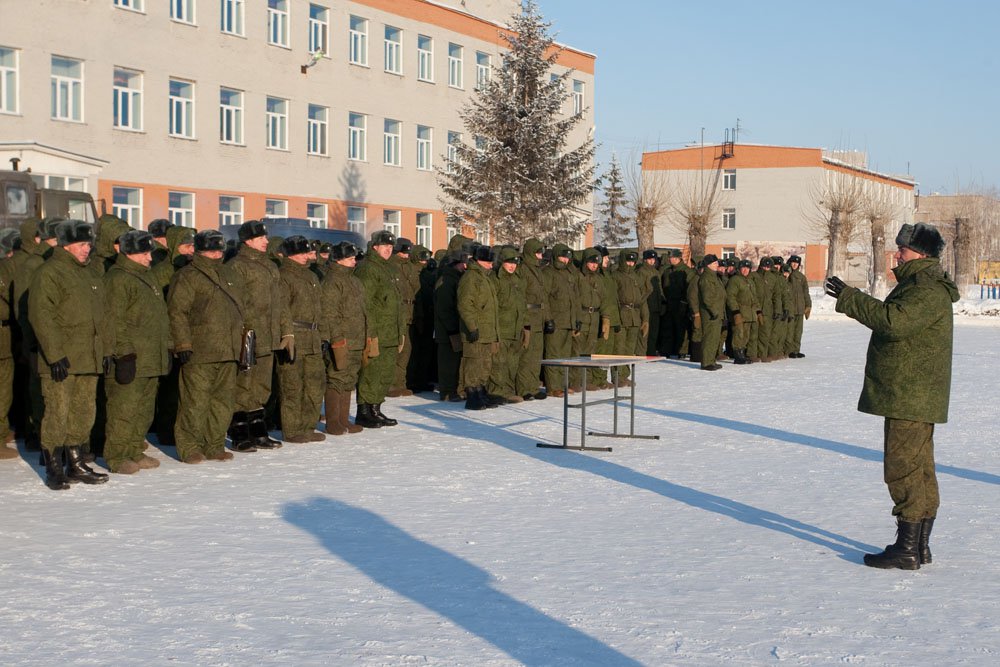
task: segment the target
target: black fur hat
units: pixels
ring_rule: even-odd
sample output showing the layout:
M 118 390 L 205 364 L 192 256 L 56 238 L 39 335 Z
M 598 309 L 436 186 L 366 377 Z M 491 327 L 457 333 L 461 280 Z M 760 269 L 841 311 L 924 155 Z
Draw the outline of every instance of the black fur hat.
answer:
M 154 248 L 153 235 L 149 232 L 138 230 L 130 230 L 120 236 L 118 240 L 120 252 L 125 255 L 141 254 L 147 252 L 151 252 Z
M 396 238 L 394 234 L 386 230 L 379 230 L 372 233 L 371 238 L 371 246 L 386 245 L 391 245 L 395 246 Z
M 430 261 L 433 257 L 431 251 L 425 248 L 423 248 L 417 252 L 416 257 L 417 261 L 424 262 Z
M 394 253 L 410 253 L 412 248 L 412 241 L 406 238 L 402 237 L 397 237 L 394 247 Z
M 760 260 L 759 265 L 760 267 L 769 268 L 773 267 L 774 263 L 773 259 L 770 257 L 764 257 Z
M 283 253 L 286 257 L 313 252 L 312 245 L 308 239 L 300 235 L 295 235 L 285 238 L 282 244 Z
M 83 242 L 94 243 L 94 233 L 92 225 L 80 220 L 64 220 L 55 225 L 55 237 L 59 246 L 66 246 L 75 243 Z
M 788 259 L 786 263 L 788 264 L 793 263 L 798 263 L 801 267 L 801 257 L 797 255 L 791 255 Z
M 320 254 L 324 254 L 329 255 L 333 248 L 333 244 L 329 242 L 322 242 L 320 246 L 318 251 Z
M 609 251 L 607 247 L 602 245 L 598 245 L 593 248 L 600 253 L 601 257 L 605 257 L 609 256 Z
M 645 260 L 650 259 L 654 259 L 658 257 L 658 255 L 655 249 L 648 249 L 643 251 L 642 255 L 642 259 Z
M 702 261 L 703 267 L 707 267 L 711 264 L 719 261 L 716 255 L 709 253 L 704 256 Z
M 5 254 L 11 252 L 15 249 L 20 238 L 20 233 L 18 229 L 14 228 L 9 228 L 0 231 L 0 253 Z
M 238 230 L 238 237 L 240 242 L 267 235 L 267 229 L 265 223 L 260 220 L 251 220 L 243 223 Z
M 774 256 L 773 255 L 772 260 L 774 266 L 779 266 L 783 265 L 784 261 L 782 257 L 780 256 Z
M 156 219 L 150 222 L 147 227 L 148 232 L 155 238 L 161 238 L 165 237 L 167 229 L 174 226 L 176 226 L 167 219 L 159 218 L 161 219 Z
M 348 241 L 342 241 L 332 246 L 330 253 L 330 261 L 336 261 L 357 256 L 358 248 L 352 243 Z
M 194 238 L 195 252 L 216 251 L 226 251 L 226 241 L 222 233 L 216 230 L 205 230 L 197 233 Z
M 492 248 L 486 245 L 480 245 L 475 249 L 474 258 L 477 261 L 491 262 L 495 261 L 495 254 Z
M 56 229 L 59 224 L 65 221 L 65 218 L 57 217 L 44 217 L 38 226 L 39 236 L 42 241 L 50 239 L 57 238 Z
M 907 247 L 914 251 L 927 256 L 938 258 L 945 247 L 946 243 L 937 228 L 932 225 L 921 223 L 913 225 L 907 223 L 902 226 L 895 240 L 897 246 Z
M 738 268 L 745 268 L 752 269 L 752 261 L 748 259 L 741 259 L 738 263 Z

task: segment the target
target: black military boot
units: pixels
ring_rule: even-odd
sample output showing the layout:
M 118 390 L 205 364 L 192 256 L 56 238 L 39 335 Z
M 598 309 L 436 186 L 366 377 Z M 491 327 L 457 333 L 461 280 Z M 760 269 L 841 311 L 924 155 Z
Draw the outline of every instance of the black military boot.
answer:
M 269 437 L 266 416 L 266 412 L 264 408 L 259 409 L 248 412 L 248 437 L 252 445 L 258 449 L 276 449 L 282 447 L 282 443 Z M 257 451 L 255 449 L 247 451 Z
M 920 565 L 928 564 L 932 563 L 932 555 L 929 546 L 929 539 L 935 519 L 934 517 L 922 519 L 920 536 L 918 544 L 918 557 Z
M 486 409 L 487 406 L 483 403 L 482 397 L 478 391 L 478 388 L 471 387 L 467 387 L 465 391 L 466 393 L 466 398 L 465 409 L 470 410 L 481 410 Z
M 107 474 L 96 472 L 90 468 L 83 459 L 80 445 L 65 447 L 66 455 L 66 476 L 71 483 L 74 480 L 87 484 L 101 484 L 107 482 L 109 477 Z
M 357 408 L 355 423 L 365 428 L 379 428 L 383 426 L 382 422 L 373 410 L 374 406 L 371 404 L 366 404 L 358 403 Z
M 233 416 L 228 432 L 231 442 L 231 450 L 242 452 L 252 452 L 257 451 L 251 436 L 250 425 L 250 417 L 248 411 L 237 411 Z
M 480 394 L 480 398 L 486 408 L 496 408 L 506 403 L 506 400 L 502 397 L 489 395 L 485 387 L 481 386 L 476 388 Z
M 373 413 L 377 418 L 383 426 L 394 426 L 398 424 L 397 420 L 388 417 L 382 413 L 381 408 L 382 403 L 372 405 Z
M 63 457 L 63 447 L 58 447 L 53 454 L 46 450 L 42 450 L 43 463 L 46 470 L 46 477 L 45 482 L 48 487 L 53 490 L 65 490 L 70 488 L 70 483 L 64 470 L 62 461 Z
M 921 535 L 922 522 L 910 522 L 899 519 L 897 523 L 897 537 L 895 543 L 887 546 L 883 552 L 876 554 L 864 554 L 864 561 L 865 565 L 876 568 L 887 569 L 897 568 L 907 570 L 917 570 L 920 566 L 918 554 L 918 545 Z

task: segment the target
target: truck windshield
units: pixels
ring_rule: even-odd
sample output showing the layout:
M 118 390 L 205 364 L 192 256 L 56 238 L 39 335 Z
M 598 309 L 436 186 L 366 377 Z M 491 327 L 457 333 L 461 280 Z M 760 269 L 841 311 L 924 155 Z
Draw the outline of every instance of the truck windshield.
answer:
M 28 192 L 26 186 L 16 183 L 12 183 L 5 186 L 5 191 L 6 211 L 8 215 L 27 215 L 28 211 Z
M 89 198 L 85 199 L 83 198 L 77 199 L 70 197 L 68 200 L 68 217 L 71 219 L 81 220 L 92 224 L 96 222 L 93 212 L 93 206 Z

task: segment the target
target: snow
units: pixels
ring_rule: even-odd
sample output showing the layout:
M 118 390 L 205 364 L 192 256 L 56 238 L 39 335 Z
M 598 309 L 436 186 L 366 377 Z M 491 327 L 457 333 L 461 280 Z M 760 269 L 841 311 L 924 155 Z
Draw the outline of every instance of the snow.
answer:
M 914 572 L 874 570 L 860 564 L 863 552 L 879 550 L 894 538 L 889 498 L 881 478 L 882 420 L 855 411 L 868 335 L 864 328 L 818 306 L 805 328 L 805 358 L 702 373 L 686 362 L 664 361 L 639 367 L 637 432 L 661 434 L 658 440 L 590 440 L 613 446 L 612 453 L 540 449 L 534 443 L 561 439 L 562 403 L 553 399 L 473 413 L 424 395 L 392 400 L 383 407 L 401 426 L 192 466 L 179 464 L 170 449 L 149 448 L 164 464 L 134 476 L 114 475 L 107 485 L 52 492 L 45 488 L 33 454 L 0 463 L 4 509 L 0 517 L 0 655 L 4 664 L 283 665 L 817 665 L 994 665 L 1000 658 L 1000 532 L 995 529 L 1000 468 L 995 436 L 1000 420 L 995 397 L 998 319 L 958 318 L 951 421 L 936 430 L 942 505 L 932 542 L 934 563 Z M 588 409 L 588 426 L 609 426 L 610 406 Z

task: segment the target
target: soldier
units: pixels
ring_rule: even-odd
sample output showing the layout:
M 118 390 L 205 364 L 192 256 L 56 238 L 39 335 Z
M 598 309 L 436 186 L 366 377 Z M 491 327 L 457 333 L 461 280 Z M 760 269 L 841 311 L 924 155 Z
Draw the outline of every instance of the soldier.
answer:
M 146 232 L 134 230 L 123 234 L 119 240 L 120 252 L 115 263 L 104 277 L 104 314 L 111 337 L 115 368 L 105 379 L 107 424 L 105 434 L 104 457 L 112 473 L 130 474 L 159 466 L 159 460 L 143 454 L 145 435 L 153 421 L 159 378 L 169 371 L 171 342 L 168 310 L 162 292 L 149 270 L 155 248 L 152 235 Z
M 13 280 L 15 269 L 13 258 L 14 246 L 20 235 L 19 231 L 15 229 L 0 230 L 0 459 L 17 458 L 17 452 L 5 446 L 11 435 L 9 415 L 13 400 L 14 380 L 14 362 L 12 329 L 13 301 Z
M 644 330 L 641 332 L 642 340 L 646 355 L 655 355 L 657 351 L 660 321 L 665 308 L 662 285 L 662 279 L 657 265 L 659 257 L 655 249 L 648 249 L 642 252 L 642 264 L 637 268 L 644 285 L 649 312 L 649 319 Z
M 170 255 L 170 251 L 168 247 L 167 232 L 170 228 L 176 226 L 167 219 L 159 218 L 151 221 L 147 226 L 147 231 L 153 236 L 154 249 L 152 253 L 152 267 L 168 259 Z
M 478 246 L 474 252 L 473 259 L 458 284 L 457 302 L 463 339 L 463 357 L 462 374 L 466 397 L 465 409 L 479 410 L 498 405 L 487 396 L 485 385 L 489 380 L 494 358 L 498 351 L 498 305 L 495 281 L 491 273 L 494 255 L 490 246 Z
M 693 362 L 700 363 L 702 356 L 703 331 L 701 325 L 698 284 L 700 277 L 704 272 L 703 257 L 697 257 L 695 261 L 695 272 L 692 278 L 687 283 L 686 299 L 691 320 L 689 342 L 689 359 Z
M 358 407 L 355 422 L 365 427 L 373 427 L 376 422 L 385 427 L 397 425 L 397 420 L 386 417 L 380 409 L 395 375 L 397 356 L 405 341 L 405 321 L 398 284 L 400 279 L 397 267 L 389 261 L 396 239 L 391 232 L 381 230 L 373 233 L 369 247 L 369 251 L 355 269 L 355 274 L 364 286 L 366 303 L 365 309 L 373 339 L 377 339 L 378 356 L 369 354 L 370 362 L 360 370 L 357 392 Z
M 103 276 L 114 263 L 119 252 L 118 241 L 120 236 L 131 229 L 125 221 L 111 214 L 103 214 L 98 220 L 94 227 L 95 239 L 95 245 L 89 265 L 91 269 L 97 271 L 99 276 Z
M 522 249 L 521 264 L 518 271 L 524 282 L 526 306 L 525 317 L 525 325 L 527 332 L 527 346 L 523 348 L 519 357 L 514 392 L 525 400 L 546 399 L 546 394 L 540 387 L 541 363 L 544 346 L 544 331 L 545 323 L 549 318 L 549 305 L 542 274 L 542 261 L 544 246 L 538 239 L 532 238 L 525 241 Z
M 318 248 L 315 252 L 315 261 L 310 263 L 309 267 L 320 280 L 324 278 L 328 269 L 333 244 L 329 242 L 321 242 Z
M 280 448 L 280 443 L 269 438 L 264 407 L 271 395 L 274 370 L 274 352 L 280 350 L 293 360 L 296 353 L 294 332 L 288 313 L 288 306 L 283 297 L 278 267 L 268 259 L 268 239 L 266 224 L 258 219 L 242 223 L 238 231 L 240 243 L 238 254 L 225 264 L 238 275 L 245 290 L 244 326 L 256 335 L 256 363 L 248 371 L 239 373 L 236 378 L 236 401 L 231 430 L 232 446 L 237 451 L 255 451 L 259 448 Z
M 361 366 L 369 360 L 363 357 L 364 352 L 377 352 L 377 341 L 372 341 L 365 309 L 364 287 L 353 273 L 356 263 L 357 247 L 345 240 L 331 247 L 331 263 L 321 285 L 322 310 L 321 315 L 321 335 L 329 344 L 326 372 L 325 411 L 326 432 L 335 435 L 360 432 L 364 427 L 349 422 L 351 396 L 357 383 Z M 381 423 L 376 421 L 373 427 L 380 427 Z
M 419 286 L 414 306 L 414 318 L 411 330 L 411 349 L 410 362 L 407 369 L 407 385 L 413 392 L 418 393 L 434 390 L 431 382 L 436 374 L 436 348 L 433 337 L 433 294 L 437 273 L 437 262 L 433 260 L 430 250 L 418 245 L 411 250 L 411 261 L 417 269 Z
M 444 257 L 434 289 L 434 334 L 437 345 L 438 389 L 440 400 L 455 402 L 463 399 L 459 394 L 459 382 L 461 373 L 462 345 L 457 300 L 457 294 L 459 282 L 467 267 L 467 255 L 459 249 Z
M 774 307 L 772 332 L 768 348 L 768 356 L 773 362 L 787 357 L 785 350 L 785 340 L 788 328 L 789 314 L 791 306 L 791 293 L 787 277 L 783 272 L 783 259 L 778 256 L 772 257 L 774 282 Z
M 773 265 L 772 257 L 762 257 L 755 272 L 751 275 L 751 282 L 758 300 L 759 310 L 757 314 L 758 324 L 758 332 L 756 352 L 751 358 L 754 362 L 769 361 L 769 348 L 772 335 L 776 282 L 772 271 Z
M 695 317 L 696 326 L 702 330 L 701 369 L 712 371 L 721 369 L 721 365 L 715 362 L 720 345 L 722 321 L 725 315 L 726 293 L 722 281 L 717 272 L 719 259 L 713 254 L 706 254 L 702 261 L 705 269 L 697 283 L 699 312 Z
M 789 278 L 792 305 L 791 312 L 792 317 L 787 343 L 790 358 L 804 358 L 805 356 L 801 351 L 801 343 L 803 328 L 803 319 L 808 319 L 811 312 L 811 300 L 808 281 L 800 271 L 801 259 L 798 255 L 791 255 L 786 264 L 790 271 Z
M 663 269 L 661 281 L 665 305 L 660 324 L 660 352 L 666 356 L 678 358 L 687 353 L 690 320 L 686 295 L 688 282 L 694 278 L 695 274 L 694 270 L 683 262 L 681 249 L 671 249 L 668 254 L 668 263 Z
M 489 379 L 489 395 L 502 397 L 505 402 L 516 403 L 525 400 L 516 392 L 516 378 L 521 355 L 530 346 L 531 332 L 527 319 L 526 282 L 520 271 L 521 259 L 515 247 L 506 246 L 500 250 L 498 266 L 494 283 L 497 299 L 499 351 L 494 360 Z
M 101 281 L 88 265 L 94 234 L 92 226 L 78 219 L 60 222 L 56 229 L 58 247 L 54 248 L 50 259 L 34 275 L 28 296 L 28 314 L 38 345 L 39 364 L 45 363 L 46 372 L 40 378 L 45 408 L 41 426 L 41 443 L 44 450 L 47 486 L 54 490 L 65 490 L 75 481 L 91 484 L 105 483 L 109 476 L 91 470 L 83 460 L 81 449 L 88 439 L 95 419 L 97 377 L 110 369 L 111 358 L 103 315 L 103 293 Z M 66 460 L 65 472 L 62 465 L 64 456 Z
M 549 307 L 550 319 L 546 320 L 544 326 L 544 359 L 566 358 L 572 356 L 575 336 L 579 334 L 583 323 L 578 316 L 580 312 L 577 277 L 570 264 L 572 250 L 564 244 L 558 243 L 551 248 L 552 261 L 542 271 Z M 543 369 L 548 395 L 559 397 L 563 396 L 563 370 L 548 366 Z
M 752 362 L 747 354 L 747 350 L 751 336 L 751 327 L 756 324 L 756 317 L 757 305 L 752 285 L 748 277 L 752 264 L 750 260 L 744 259 L 738 262 L 739 272 L 731 277 L 726 287 L 727 297 L 727 307 L 730 318 L 730 328 L 732 332 L 734 364 L 744 365 Z
M 393 382 L 386 395 L 390 397 L 410 396 L 414 393 L 407 387 L 407 370 L 410 360 L 414 335 L 414 324 L 417 295 L 420 289 L 420 267 L 411 261 L 412 241 L 401 237 L 396 239 L 393 255 L 391 260 L 398 270 L 400 278 L 398 284 L 403 311 L 404 324 L 406 332 L 401 349 L 396 360 L 396 368 Z
M 232 459 L 233 454 L 225 450 L 226 433 L 234 412 L 237 369 L 243 343 L 245 296 L 239 274 L 221 260 L 226 246 L 225 238 L 216 229 L 197 233 L 194 240 L 195 255 L 189 264 L 177 271 L 170 286 L 168 308 L 176 362 L 180 365 L 178 416 L 175 431 L 177 452 L 182 463 L 197 464 L 207 459 L 222 461 Z
M 641 276 L 637 271 L 638 253 L 634 250 L 620 250 L 617 266 L 611 273 L 615 282 L 621 318 L 622 329 L 616 339 L 615 355 L 641 355 L 646 352 L 641 343 L 641 332 L 644 322 L 648 322 L 649 316 L 648 303 L 644 297 L 644 287 Z M 619 366 L 617 373 L 618 386 L 630 386 L 629 366 Z
M 602 321 L 602 307 L 605 296 L 604 283 L 599 273 L 601 257 L 600 252 L 593 248 L 588 248 L 583 252 L 580 272 L 577 283 L 578 287 L 579 308 L 577 317 L 581 324 L 578 335 L 573 338 L 573 356 L 591 355 L 596 352 L 598 339 L 603 335 L 604 324 L 607 324 L 610 332 L 610 320 Z M 593 391 L 599 388 L 589 371 L 582 373 L 581 382 L 586 384 L 587 389 Z
M 600 254 L 600 264 L 597 274 L 602 285 L 602 297 L 600 309 L 600 320 L 599 333 L 595 351 L 598 354 L 609 355 L 615 353 L 618 338 L 621 334 L 622 324 L 617 285 L 611 273 L 609 252 L 607 248 L 602 245 L 595 248 Z M 591 382 L 600 389 L 606 389 L 612 386 L 608 381 L 608 370 L 595 368 L 590 371 Z
M 307 239 L 299 234 L 284 239 L 283 248 L 285 259 L 279 270 L 284 303 L 295 332 L 294 354 L 288 351 L 278 352 L 277 366 L 283 439 L 288 442 L 298 443 L 323 441 L 326 437 L 315 430 L 325 389 L 324 345 L 321 336 L 322 303 L 319 278 L 308 266 L 314 254 Z

